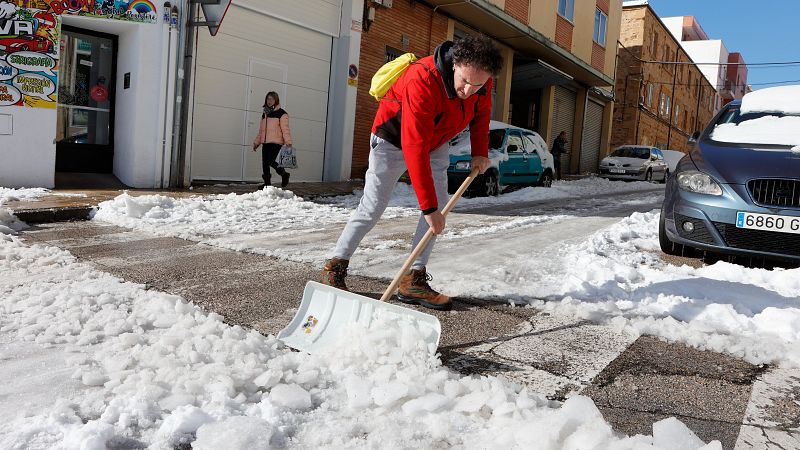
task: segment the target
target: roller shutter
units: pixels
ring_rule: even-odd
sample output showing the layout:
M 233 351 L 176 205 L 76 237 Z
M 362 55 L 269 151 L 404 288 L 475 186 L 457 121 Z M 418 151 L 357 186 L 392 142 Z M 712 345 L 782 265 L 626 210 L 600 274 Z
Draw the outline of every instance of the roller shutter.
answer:
M 553 116 L 551 132 L 551 141 L 547 144 L 552 147 L 552 143 L 561 131 L 566 131 L 568 142 L 567 147 L 567 151 L 571 151 L 575 116 L 576 92 L 561 86 L 555 86 L 555 96 Z M 569 155 L 562 155 L 561 168 L 562 174 L 570 173 L 569 166 Z
M 601 142 L 604 106 L 590 99 L 586 106 L 586 117 L 585 117 L 579 169 L 580 173 L 597 173 Z

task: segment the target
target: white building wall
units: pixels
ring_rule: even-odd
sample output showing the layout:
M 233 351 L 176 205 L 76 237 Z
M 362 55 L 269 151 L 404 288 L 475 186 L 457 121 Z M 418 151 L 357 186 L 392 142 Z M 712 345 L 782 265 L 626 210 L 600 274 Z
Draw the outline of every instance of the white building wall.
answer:
M 677 17 L 661 18 L 661 21 L 678 42 L 681 42 L 682 38 L 683 30 L 683 17 Z
M 165 67 L 163 60 L 169 41 L 169 27 L 165 24 L 144 24 L 77 16 L 64 16 L 63 23 L 72 26 L 117 35 L 118 39 L 116 82 L 113 174 L 129 187 L 150 188 L 161 187 L 161 155 L 163 148 L 165 92 L 166 88 L 164 76 L 170 64 L 175 64 L 173 50 L 171 61 Z M 130 73 L 130 87 L 125 90 L 123 85 L 125 73 Z
M 169 40 L 169 24 L 137 23 L 80 16 L 63 15 L 62 24 L 118 36 L 114 132 L 114 156 L 113 173 L 124 183 L 132 187 L 145 188 L 159 187 L 161 182 L 164 130 L 166 95 L 166 74 L 170 65 L 175 65 L 174 50 L 166 67 L 164 58 Z M 0 110 L 0 115 L 11 116 L 13 127 L 10 134 L 0 134 L 0 186 L 9 187 L 54 187 L 56 146 L 56 109 L 10 107 Z M 131 73 L 129 89 L 123 89 L 123 79 L 126 72 Z
M 22 107 L 0 109 L 0 116 L 10 116 L 12 125 L 11 134 L 0 134 L 0 186 L 16 188 L 23 187 L 41 187 L 50 188 L 54 187 L 55 158 L 56 152 L 55 139 L 56 122 L 57 118 L 55 109 L 46 109 Z
M 341 17 L 341 35 L 334 39 L 328 110 L 328 118 L 323 179 L 325 181 L 340 181 L 349 179 L 351 171 L 357 91 L 357 83 L 367 81 L 366 77 L 360 81 L 358 74 L 354 80 L 350 79 L 349 69 L 351 65 L 358 67 L 360 56 L 361 30 L 361 21 L 363 14 L 363 0 L 345 0 Z

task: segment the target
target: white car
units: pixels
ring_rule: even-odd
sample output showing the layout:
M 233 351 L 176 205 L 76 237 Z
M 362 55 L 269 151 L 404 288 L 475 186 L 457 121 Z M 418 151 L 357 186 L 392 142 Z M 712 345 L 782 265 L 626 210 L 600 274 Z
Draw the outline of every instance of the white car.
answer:
M 619 147 L 606 157 L 602 159 L 599 166 L 600 176 L 610 179 L 628 180 L 657 181 L 665 182 L 670 172 L 668 165 L 661 150 L 655 147 L 636 145 L 624 145 Z

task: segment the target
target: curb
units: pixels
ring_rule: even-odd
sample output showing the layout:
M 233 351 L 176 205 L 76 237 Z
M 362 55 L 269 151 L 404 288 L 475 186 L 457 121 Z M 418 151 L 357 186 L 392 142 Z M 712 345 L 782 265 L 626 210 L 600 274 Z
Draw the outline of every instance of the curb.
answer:
M 92 211 L 96 208 L 89 206 L 83 206 L 81 207 L 67 207 L 53 208 L 29 209 L 12 212 L 19 220 L 30 224 L 41 223 L 48 223 L 68 221 L 81 221 L 90 220 Z

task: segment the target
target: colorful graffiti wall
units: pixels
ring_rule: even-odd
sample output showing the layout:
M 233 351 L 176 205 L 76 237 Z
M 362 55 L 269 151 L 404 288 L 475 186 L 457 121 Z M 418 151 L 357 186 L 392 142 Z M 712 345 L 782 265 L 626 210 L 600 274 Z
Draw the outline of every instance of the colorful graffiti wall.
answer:
M 57 101 L 57 72 L 60 35 L 60 17 L 48 11 L 18 7 L 14 2 L 0 1 L 0 107 L 15 106 L 24 106 L 42 108 L 55 108 Z
M 156 5 L 149 0 L 12 0 L 19 7 L 41 10 L 60 15 L 77 15 L 149 23 L 157 23 L 158 19 Z

